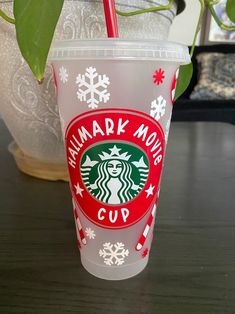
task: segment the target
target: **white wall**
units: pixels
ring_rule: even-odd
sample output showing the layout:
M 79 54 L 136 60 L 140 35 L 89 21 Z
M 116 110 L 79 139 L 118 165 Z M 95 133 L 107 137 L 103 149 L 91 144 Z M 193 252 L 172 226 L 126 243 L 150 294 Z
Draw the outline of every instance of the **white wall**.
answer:
M 175 18 L 171 26 L 170 34 L 168 39 L 171 41 L 175 41 L 183 44 L 190 45 L 192 44 L 195 31 L 200 11 L 200 2 L 197 0 L 186 0 L 186 7 L 185 9 L 180 15 Z M 199 42 L 199 38 L 197 42 L 198 44 Z

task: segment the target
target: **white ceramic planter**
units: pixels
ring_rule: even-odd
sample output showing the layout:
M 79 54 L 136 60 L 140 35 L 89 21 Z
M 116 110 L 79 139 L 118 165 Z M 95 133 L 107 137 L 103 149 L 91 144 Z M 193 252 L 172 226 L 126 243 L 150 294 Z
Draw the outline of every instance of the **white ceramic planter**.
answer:
M 35 80 L 27 65 L 22 58 L 15 39 L 15 31 L 13 26 L 1 19 L 0 24 L 0 71 L 1 75 L 0 94 L 0 113 L 14 139 L 15 143 L 11 148 L 20 169 L 29 174 L 49 179 L 66 179 L 66 173 L 64 149 L 58 112 L 54 91 L 54 85 L 49 65 L 47 66 L 44 83 L 40 86 Z M 96 38 L 106 37 L 106 31 L 102 1 L 88 1 L 67 0 L 64 5 L 62 13 L 55 32 L 55 39 Z M 151 13 L 130 17 L 118 17 L 120 38 L 154 38 L 160 40 L 166 39 L 172 21 L 176 13 L 176 5 L 172 10 L 159 13 Z M 168 0 L 151 1 L 135 0 L 116 0 L 117 8 L 123 11 L 131 11 L 141 8 L 168 3 Z M 12 1 L 0 1 L 1 8 L 10 15 L 12 15 Z

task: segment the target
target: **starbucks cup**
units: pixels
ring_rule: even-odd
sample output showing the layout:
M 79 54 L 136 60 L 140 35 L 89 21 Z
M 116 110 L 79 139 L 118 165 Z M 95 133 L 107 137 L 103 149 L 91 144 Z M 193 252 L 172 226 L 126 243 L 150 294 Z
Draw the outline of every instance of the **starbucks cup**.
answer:
M 81 261 L 86 270 L 97 277 L 110 280 L 119 280 L 131 277 L 142 271 L 147 264 L 150 251 L 159 194 L 159 190 L 166 145 L 170 124 L 178 67 L 191 61 L 186 47 L 174 43 L 151 41 L 125 41 L 117 39 L 97 40 L 62 41 L 54 44 L 50 56 L 54 72 L 56 89 L 63 133 L 64 135 L 77 237 L 81 255 Z

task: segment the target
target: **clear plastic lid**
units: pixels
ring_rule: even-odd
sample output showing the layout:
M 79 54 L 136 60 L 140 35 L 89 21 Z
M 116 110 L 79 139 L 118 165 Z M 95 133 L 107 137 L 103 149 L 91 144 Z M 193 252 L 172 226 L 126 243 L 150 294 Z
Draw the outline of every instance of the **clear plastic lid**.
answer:
M 164 41 L 146 40 L 142 41 L 136 40 L 130 40 L 112 39 L 108 38 L 106 39 L 73 40 L 68 40 L 53 42 L 53 44 L 50 51 L 49 58 L 51 60 L 94 59 L 125 59 L 148 60 L 157 60 L 175 62 L 182 64 L 186 64 L 190 63 L 190 59 L 188 47 L 176 43 Z

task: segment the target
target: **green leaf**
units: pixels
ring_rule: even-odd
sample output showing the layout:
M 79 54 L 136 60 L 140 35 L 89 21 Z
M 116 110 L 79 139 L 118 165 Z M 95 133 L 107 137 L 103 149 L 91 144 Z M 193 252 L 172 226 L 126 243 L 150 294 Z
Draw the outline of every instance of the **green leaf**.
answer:
M 192 63 L 189 64 L 180 66 L 179 74 L 177 82 L 176 91 L 174 100 L 175 100 L 183 94 L 183 93 L 187 88 L 191 80 L 193 72 L 193 67 Z
M 64 0 L 14 0 L 14 12 L 15 22 L 17 41 L 22 54 L 38 81 L 42 81 L 44 74 L 47 57 L 57 22 L 61 12 Z
M 234 24 L 235 22 L 235 0 L 227 0 L 226 7 L 226 11 L 229 18 Z

